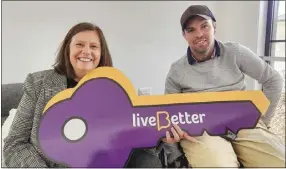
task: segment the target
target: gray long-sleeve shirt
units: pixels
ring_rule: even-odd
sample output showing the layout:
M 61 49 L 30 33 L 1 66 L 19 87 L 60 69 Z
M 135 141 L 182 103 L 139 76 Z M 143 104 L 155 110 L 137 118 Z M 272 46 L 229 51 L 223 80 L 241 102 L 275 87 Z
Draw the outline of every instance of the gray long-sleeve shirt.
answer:
M 220 52 L 219 56 L 213 58 L 204 62 L 190 63 L 190 55 L 187 54 L 176 61 L 172 64 L 167 76 L 165 84 L 165 94 L 175 93 L 198 92 L 214 92 L 221 91 L 242 90 L 246 90 L 245 74 L 256 80 L 261 84 L 262 84 L 263 92 L 270 102 L 270 106 L 264 116 L 261 118 L 265 123 L 268 126 L 272 118 L 282 92 L 283 80 L 279 73 L 268 64 L 256 55 L 256 54 L 246 47 L 238 43 L 230 43 L 232 42 L 223 43 L 219 41 L 216 41 Z

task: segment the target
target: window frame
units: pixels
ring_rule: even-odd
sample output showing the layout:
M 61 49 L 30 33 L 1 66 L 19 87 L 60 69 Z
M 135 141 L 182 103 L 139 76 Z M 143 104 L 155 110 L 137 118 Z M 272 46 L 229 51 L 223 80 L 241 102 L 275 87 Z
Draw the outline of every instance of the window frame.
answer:
M 278 39 L 273 40 L 272 38 L 274 34 L 275 36 L 276 26 L 277 25 L 276 23 L 278 15 L 277 12 L 278 14 L 279 1 L 268 1 L 267 15 L 266 30 L 265 45 L 265 49 L 264 56 L 267 57 L 271 57 L 271 56 L 272 50 L 272 44 L 277 43 L 285 43 L 286 41 L 285 39 Z M 272 56 L 272 57 L 276 57 L 277 56 Z M 270 62 L 268 61 L 267 61 L 268 63 Z

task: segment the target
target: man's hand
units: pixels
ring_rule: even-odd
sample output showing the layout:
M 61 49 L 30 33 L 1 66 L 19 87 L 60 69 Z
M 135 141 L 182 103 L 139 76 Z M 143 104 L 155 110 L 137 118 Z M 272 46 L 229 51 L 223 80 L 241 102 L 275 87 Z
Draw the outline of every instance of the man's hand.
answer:
M 178 125 L 174 124 L 174 125 L 171 129 L 171 131 L 173 135 L 173 137 L 170 136 L 170 132 L 168 131 L 166 131 L 166 138 L 163 138 L 162 141 L 166 143 L 169 143 L 170 144 L 179 142 L 181 139 L 185 139 L 192 142 L 196 142 L 196 139 L 193 137 L 189 136 L 186 132 L 181 130 L 181 129 Z

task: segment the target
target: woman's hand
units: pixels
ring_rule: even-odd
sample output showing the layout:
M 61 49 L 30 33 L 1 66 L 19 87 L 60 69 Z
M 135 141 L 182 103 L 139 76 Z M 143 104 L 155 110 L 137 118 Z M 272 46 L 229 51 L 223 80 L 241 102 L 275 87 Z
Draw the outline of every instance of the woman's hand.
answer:
M 163 138 L 162 141 L 166 143 L 170 143 L 170 144 L 178 142 L 182 139 L 185 139 L 192 142 L 196 142 L 196 139 L 193 137 L 189 136 L 186 132 L 182 131 L 180 127 L 178 125 L 174 124 L 174 125 L 171 129 L 171 131 L 174 137 L 173 138 L 170 136 L 170 132 L 168 131 L 166 131 L 166 138 Z

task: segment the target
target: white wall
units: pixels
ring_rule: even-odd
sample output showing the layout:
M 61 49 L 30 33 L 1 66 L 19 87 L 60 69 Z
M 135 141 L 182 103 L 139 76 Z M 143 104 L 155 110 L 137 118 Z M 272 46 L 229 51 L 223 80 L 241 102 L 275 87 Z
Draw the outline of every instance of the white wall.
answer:
M 260 56 L 264 55 L 264 48 L 266 27 L 267 9 L 267 1 L 220 1 L 216 3 L 217 34 L 218 38 L 223 41 L 235 41 L 240 43 L 248 47 L 255 52 Z M 247 75 L 247 89 L 255 89 L 260 88 L 256 81 L 252 79 Z
M 220 40 L 240 42 L 256 52 L 261 45 L 257 42 L 259 38 L 258 33 L 260 21 L 259 17 L 260 9 L 260 2 L 214 2 L 216 1 L 204 2 L 187 1 L 177 2 L 168 1 L 150 2 L 146 1 L 136 2 L 129 1 L 121 2 L 101 2 L 97 1 L 93 2 L 57 2 L 53 1 L 47 2 L 14 2 L 4 1 L 2 4 L 2 83 L 23 82 L 28 73 L 45 69 L 49 69 L 54 62 L 55 58 L 55 54 L 59 45 L 70 27 L 78 22 L 85 21 L 90 21 L 95 23 L 102 28 L 107 40 L 114 61 L 114 65 L 125 73 L 130 79 L 136 88 L 143 87 L 152 87 L 153 94 L 162 94 L 164 90 L 164 82 L 171 63 L 186 53 L 187 44 L 182 36 L 179 21 L 182 13 L 189 5 L 196 4 L 207 4 L 217 18 L 217 36 Z M 248 80 L 248 88 L 254 88 L 254 81 Z

